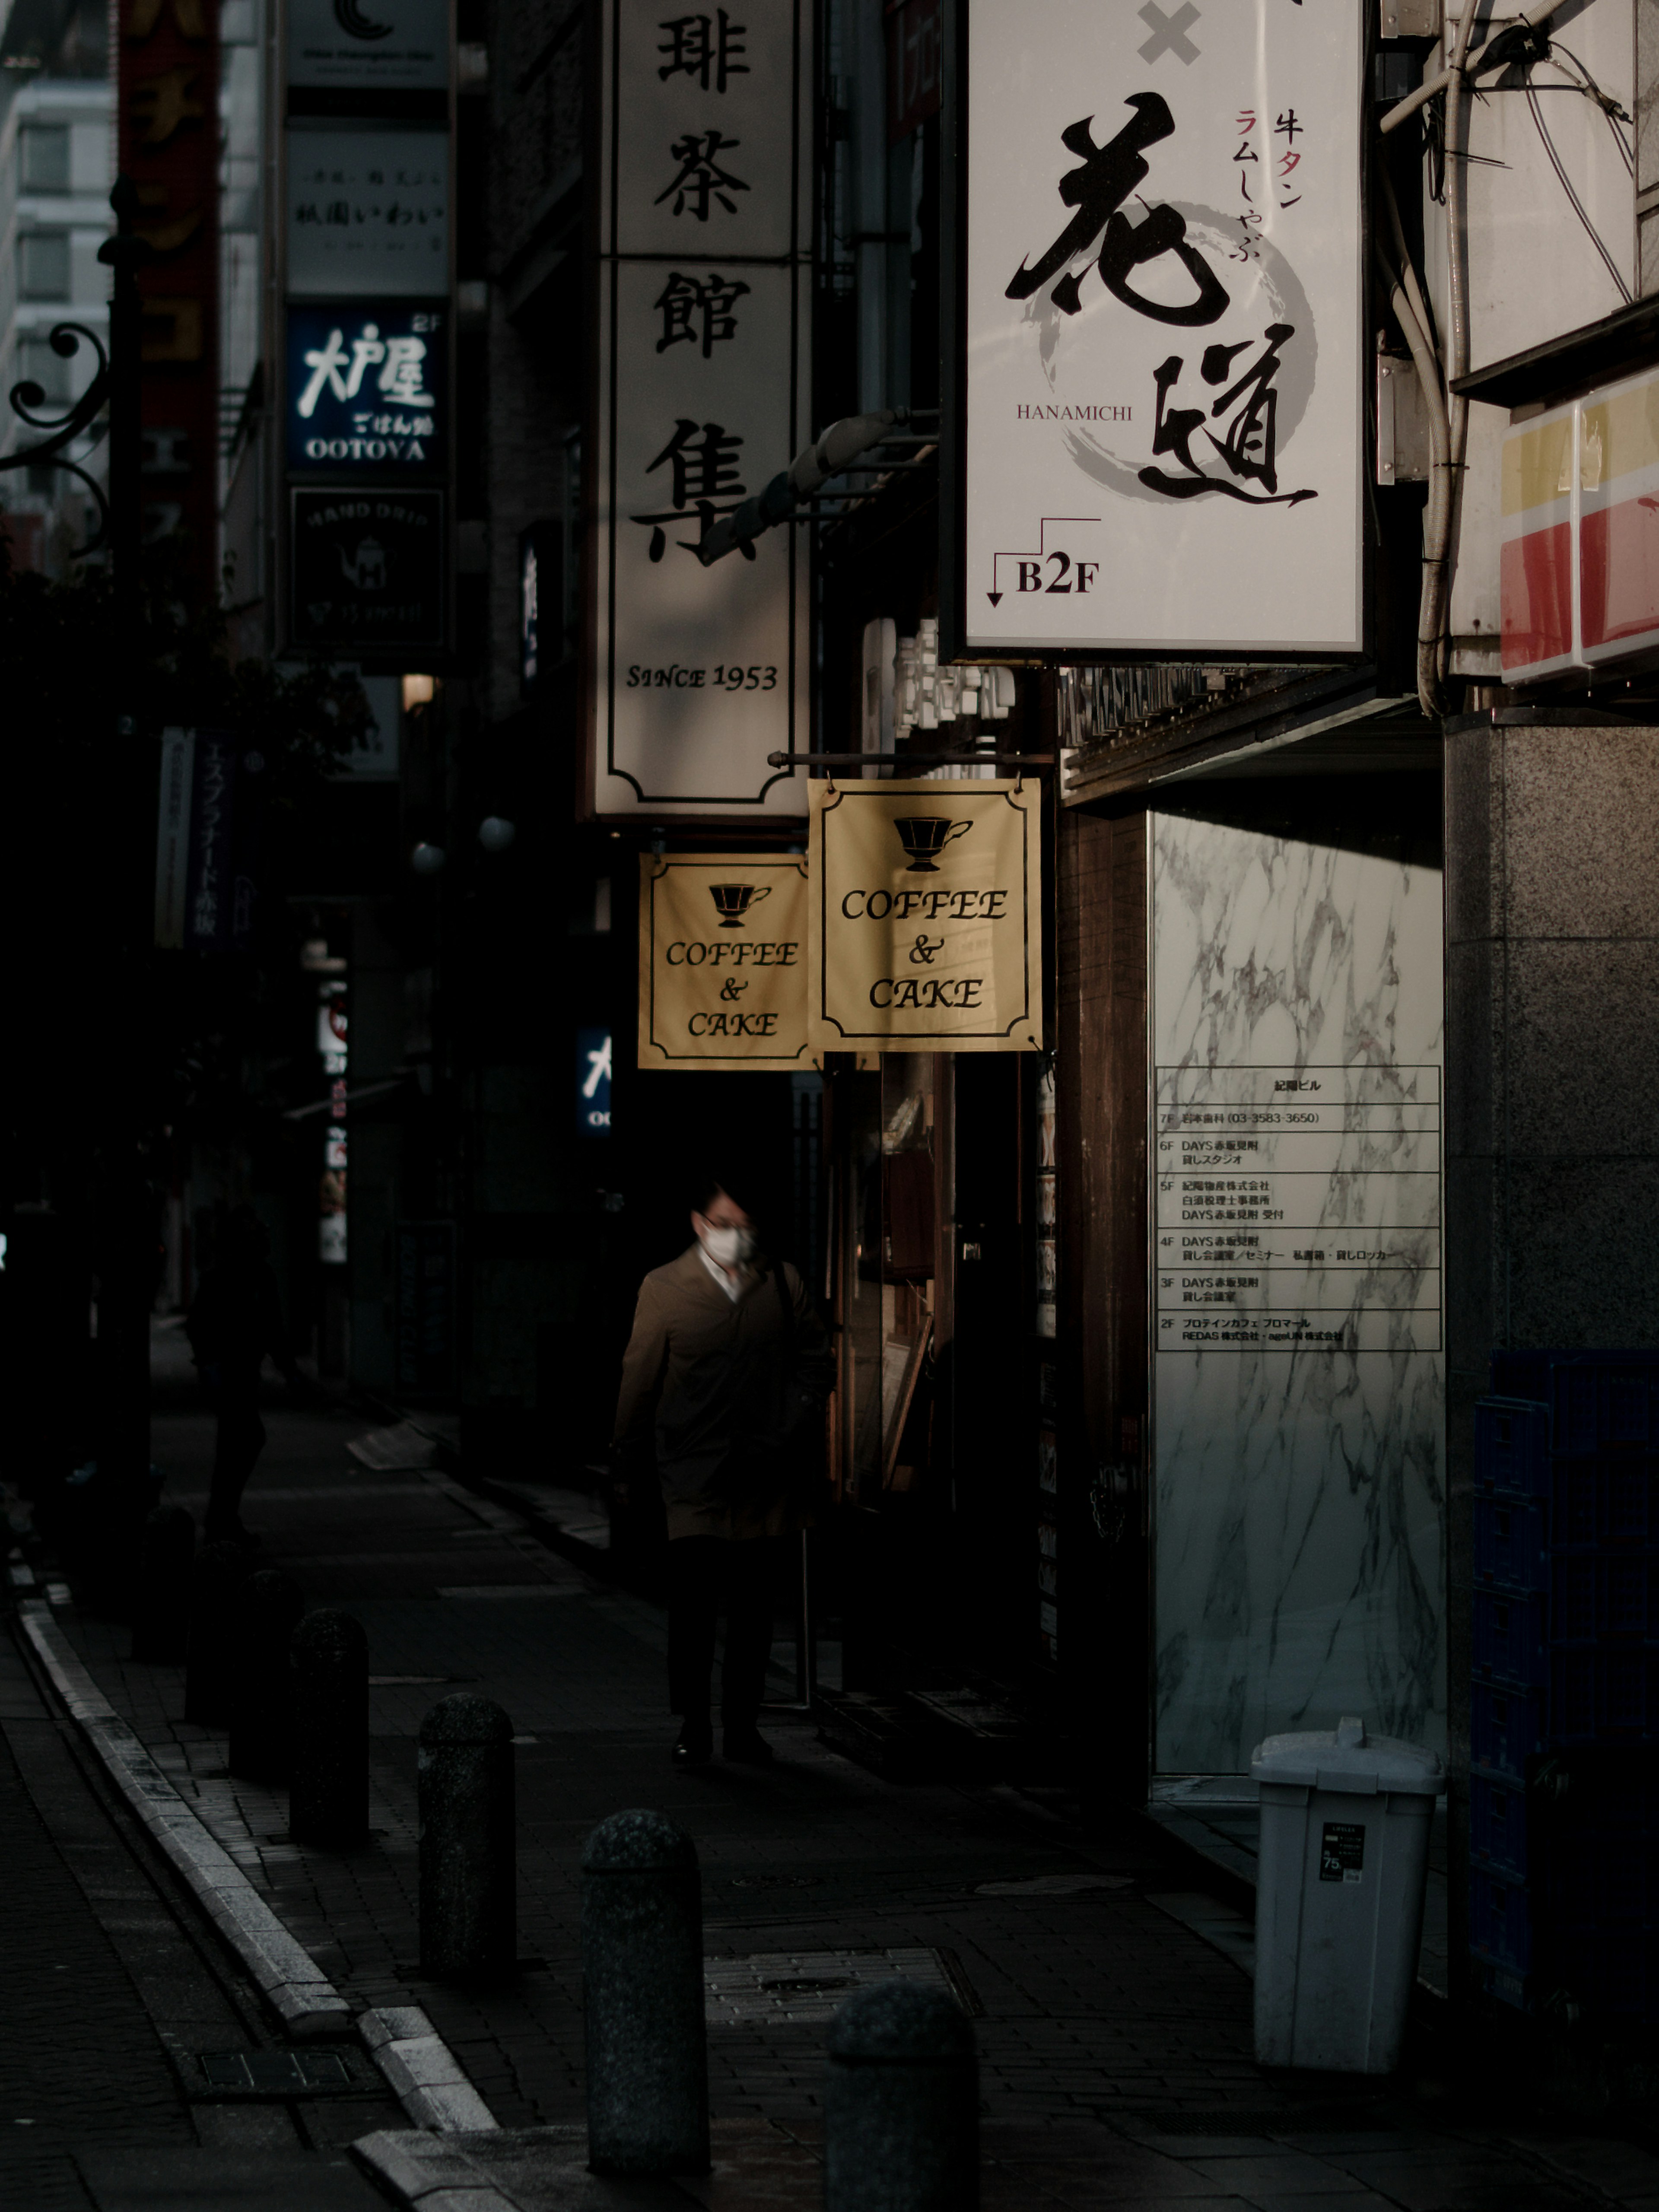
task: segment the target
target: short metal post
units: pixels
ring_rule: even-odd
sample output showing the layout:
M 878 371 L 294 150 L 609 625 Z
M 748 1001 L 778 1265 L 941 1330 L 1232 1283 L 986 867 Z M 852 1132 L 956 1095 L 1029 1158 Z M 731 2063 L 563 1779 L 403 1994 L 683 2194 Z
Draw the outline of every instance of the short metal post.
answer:
M 949 1994 L 936 1987 L 896 1978 L 864 1988 L 842 2006 L 830 2027 L 825 2106 L 825 2212 L 975 2212 L 979 2203 L 977 2063 L 971 2024 Z
M 436 1975 L 470 1976 L 508 1974 L 516 1964 L 516 1893 L 514 1782 L 511 1721 L 500 1705 L 477 1695 L 459 1692 L 438 1702 L 426 1714 L 419 1731 L 418 1766 L 420 1959 L 423 1971 Z
M 185 1719 L 209 1727 L 226 1727 L 231 1719 L 235 1629 L 241 1592 L 249 1573 L 247 1554 L 240 1546 L 225 1540 L 204 1544 L 194 1560 L 191 1580 L 184 1713 Z
M 155 1507 L 147 1516 L 140 1536 L 131 1603 L 132 1659 L 146 1663 L 179 1663 L 186 1658 L 191 1571 L 196 1541 L 196 1525 L 185 1507 Z
M 293 1753 L 289 1790 L 289 1831 L 294 1841 L 337 1849 L 362 1844 L 368 1833 L 368 1638 L 360 1622 L 344 1613 L 322 1608 L 306 1615 L 293 1631 L 289 1650 L 293 1717 Z
M 289 1640 L 303 1610 L 303 1595 L 293 1577 L 277 1570 L 262 1570 L 252 1574 L 246 1583 L 237 1626 L 227 1767 L 234 1776 L 277 1784 L 289 1779 L 291 1753 L 291 1691 L 289 1660 Z
M 636 1809 L 611 1816 L 592 1832 L 582 1856 L 581 1938 L 585 1994 L 586 2098 L 591 2168 L 599 2173 L 661 2175 L 705 2172 L 710 2166 L 700 1870 L 693 1840 L 657 1812 Z

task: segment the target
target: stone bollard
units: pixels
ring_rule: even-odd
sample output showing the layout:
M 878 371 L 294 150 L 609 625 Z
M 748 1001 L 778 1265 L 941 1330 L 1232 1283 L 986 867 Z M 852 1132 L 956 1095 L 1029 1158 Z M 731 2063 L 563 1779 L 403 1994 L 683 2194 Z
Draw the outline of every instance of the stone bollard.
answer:
M 950 1995 L 936 1987 L 895 1978 L 862 1989 L 842 2007 L 830 2027 L 825 2103 L 825 2212 L 975 2212 L 979 2203 L 977 2065 L 972 2026 Z
M 248 1577 L 235 1634 L 232 1705 L 227 1765 L 233 1775 L 268 1784 L 287 1783 L 290 1772 L 292 1703 L 289 1656 L 290 1640 L 303 1609 L 303 1595 L 293 1578 L 277 1570 L 260 1570 Z
M 242 1592 L 249 1573 L 247 1555 L 240 1545 L 216 1540 L 201 1547 L 191 1569 L 184 1711 L 185 1719 L 209 1727 L 227 1726 L 231 1717 L 235 1630 Z
M 514 1779 L 511 1720 L 499 1705 L 477 1695 L 457 1692 L 428 1710 L 421 1724 L 417 1761 L 420 1955 L 422 1971 L 439 1976 L 507 1975 L 516 1966 L 516 1887 Z
M 155 1507 L 147 1516 L 140 1536 L 131 1603 L 132 1660 L 153 1663 L 179 1663 L 186 1659 L 191 1577 L 197 1530 L 192 1516 L 183 1506 Z
M 691 1838 L 655 1811 L 617 1813 L 592 1831 L 583 1852 L 581 1937 L 585 1993 L 586 2099 L 591 2169 L 600 2173 L 659 2175 L 706 2172 L 710 2164 L 700 1870 Z
M 306 1615 L 293 1632 L 289 1651 L 293 1722 L 289 1827 L 295 1842 L 343 1849 L 362 1843 L 368 1835 L 368 1641 L 358 1620 L 337 1610 L 319 1610 Z

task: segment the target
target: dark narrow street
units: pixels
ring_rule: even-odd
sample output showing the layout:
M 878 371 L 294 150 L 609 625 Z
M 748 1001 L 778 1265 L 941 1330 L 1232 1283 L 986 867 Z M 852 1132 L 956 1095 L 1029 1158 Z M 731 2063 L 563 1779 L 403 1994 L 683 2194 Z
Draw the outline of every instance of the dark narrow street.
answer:
M 522 1518 L 436 1467 L 391 1471 L 372 1462 L 422 1455 L 409 1430 L 271 1403 L 270 1443 L 247 1506 L 264 1538 L 258 1562 L 294 1575 L 311 1604 L 346 1607 L 368 1630 L 371 1670 L 371 1841 L 354 1850 L 300 1848 L 286 1839 L 285 1793 L 226 1773 L 226 1735 L 182 1720 L 183 1668 L 132 1662 L 125 1626 L 82 1613 L 63 1585 L 24 1601 L 21 1626 L 76 1658 L 353 2011 L 420 2007 L 502 2133 L 453 2138 L 485 2166 L 459 2185 L 499 2188 L 481 2208 L 647 2202 L 581 2176 L 531 2130 L 580 2131 L 584 2113 L 578 1858 L 591 1828 L 623 1806 L 656 1805 L 693 1837 L 702 1867 L 714 2177 L 674 2191 L 709 2206 L 803 2208 L 818 2202 L 826 2026 L 850 1989 L 894 1974 L 948 1987 L 975 2017 L 986 2206 L 1280 2208 L 1521 2212 L 1659 2203 L 1659 2159 L 1631 2142 L 1540 2120 L 1461 2052 L 1426 1996 L 1402 2074 L 1377 2082 L 1262 2069 L 1250 2051 L 1249 1923 L 1194 1857 L 1138 1815 L 1085 1833 L 1064 1791 L 993 1784 L 886 1784 L 826 1747 L 792 1700 L 793 1652 L 781 1647 L 765 1715 L 776 1768 L 670 1773 L 659 1608 L 607 1579 L 604 1551 L 549 1550 Z M 210 2098 L 202 2054 L 284 2048 L 230 1955 L 113 1797 L 91 1743 L 40 1683 L 40 1647 L 26 1632 L 6 1673 L 3 1867 L 17 1990 L 3 2023 L 9 2202 L 124 2212 L 147 2206 L 325 2208 L 377 2201 L 343 2148 L 409 2127 L 358 2039 L 325 2042 L 351 2084 L 326 2094 Z M 499 1701 L 514 1727 L 520 1971 L 498 1990 L 457 1988 L 418 1969 L 415 1735 L 428 1707 L 460 1686 Z M 212 1422 L 173 1395 L 154 1423 L 167 1503 L 201 1510 Z

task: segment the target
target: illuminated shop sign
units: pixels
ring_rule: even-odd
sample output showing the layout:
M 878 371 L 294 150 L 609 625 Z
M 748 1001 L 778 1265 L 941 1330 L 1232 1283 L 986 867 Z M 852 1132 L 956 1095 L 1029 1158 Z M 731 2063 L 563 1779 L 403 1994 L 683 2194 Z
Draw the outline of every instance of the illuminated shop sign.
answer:
M 288 311 L 287 456 L 289 473 L 392 477 L 441 473 L 447 460 L 447 313 L 442 307 L 374 304 L 369 307 L 291 306 Z

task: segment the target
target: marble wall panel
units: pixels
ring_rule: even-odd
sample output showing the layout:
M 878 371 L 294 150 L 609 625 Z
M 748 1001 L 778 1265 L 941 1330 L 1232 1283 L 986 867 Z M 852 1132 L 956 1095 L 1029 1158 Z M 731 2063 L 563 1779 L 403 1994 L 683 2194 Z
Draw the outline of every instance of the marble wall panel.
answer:
M 1275 1086 L 1316 1083 L 1329 1115 L 1348 1116 L 1341 1142 L 1294 1148 L 1258 1132 L 1259 1159 L 1274 1176 L 1297 1158 L 1310 1172 L 1295 1218 L 1308 1221 L 1277 1290 L 1259 1291 L 1295 1325 L 1285 1299 L 1318 1296 L 1330 1309 L 1290 1348 L 1237 1340 L 1155 1353 L 1155 1765 L 1161 1773 L 1238 1772 L 1263 1735 L 1362 1714 L 1372 1729 L 1441 1747 L 1445 1744 L 1443 1392 L 1439 1307 L 1438 1109 L 1443 1037 L 1441 878 L 1437 871 L 1225 824 L 1160 816 L 1152 820 L 1152 1060 L 1158 1072 L 1152 1159 L 1178 1101 L 1275 1097 Z M 1381 1270 L 1305 1273 L 1292 1284 L 1289 1264 L 1312 1243 L 1329 1259 L 1370 1237 L 1388 1255 Z M 1270 1268 L 1278 1252 L 1270 1224 L 1258 1247 Z M 1425 1119 L 1436 1123 L 1424 1175 Z

